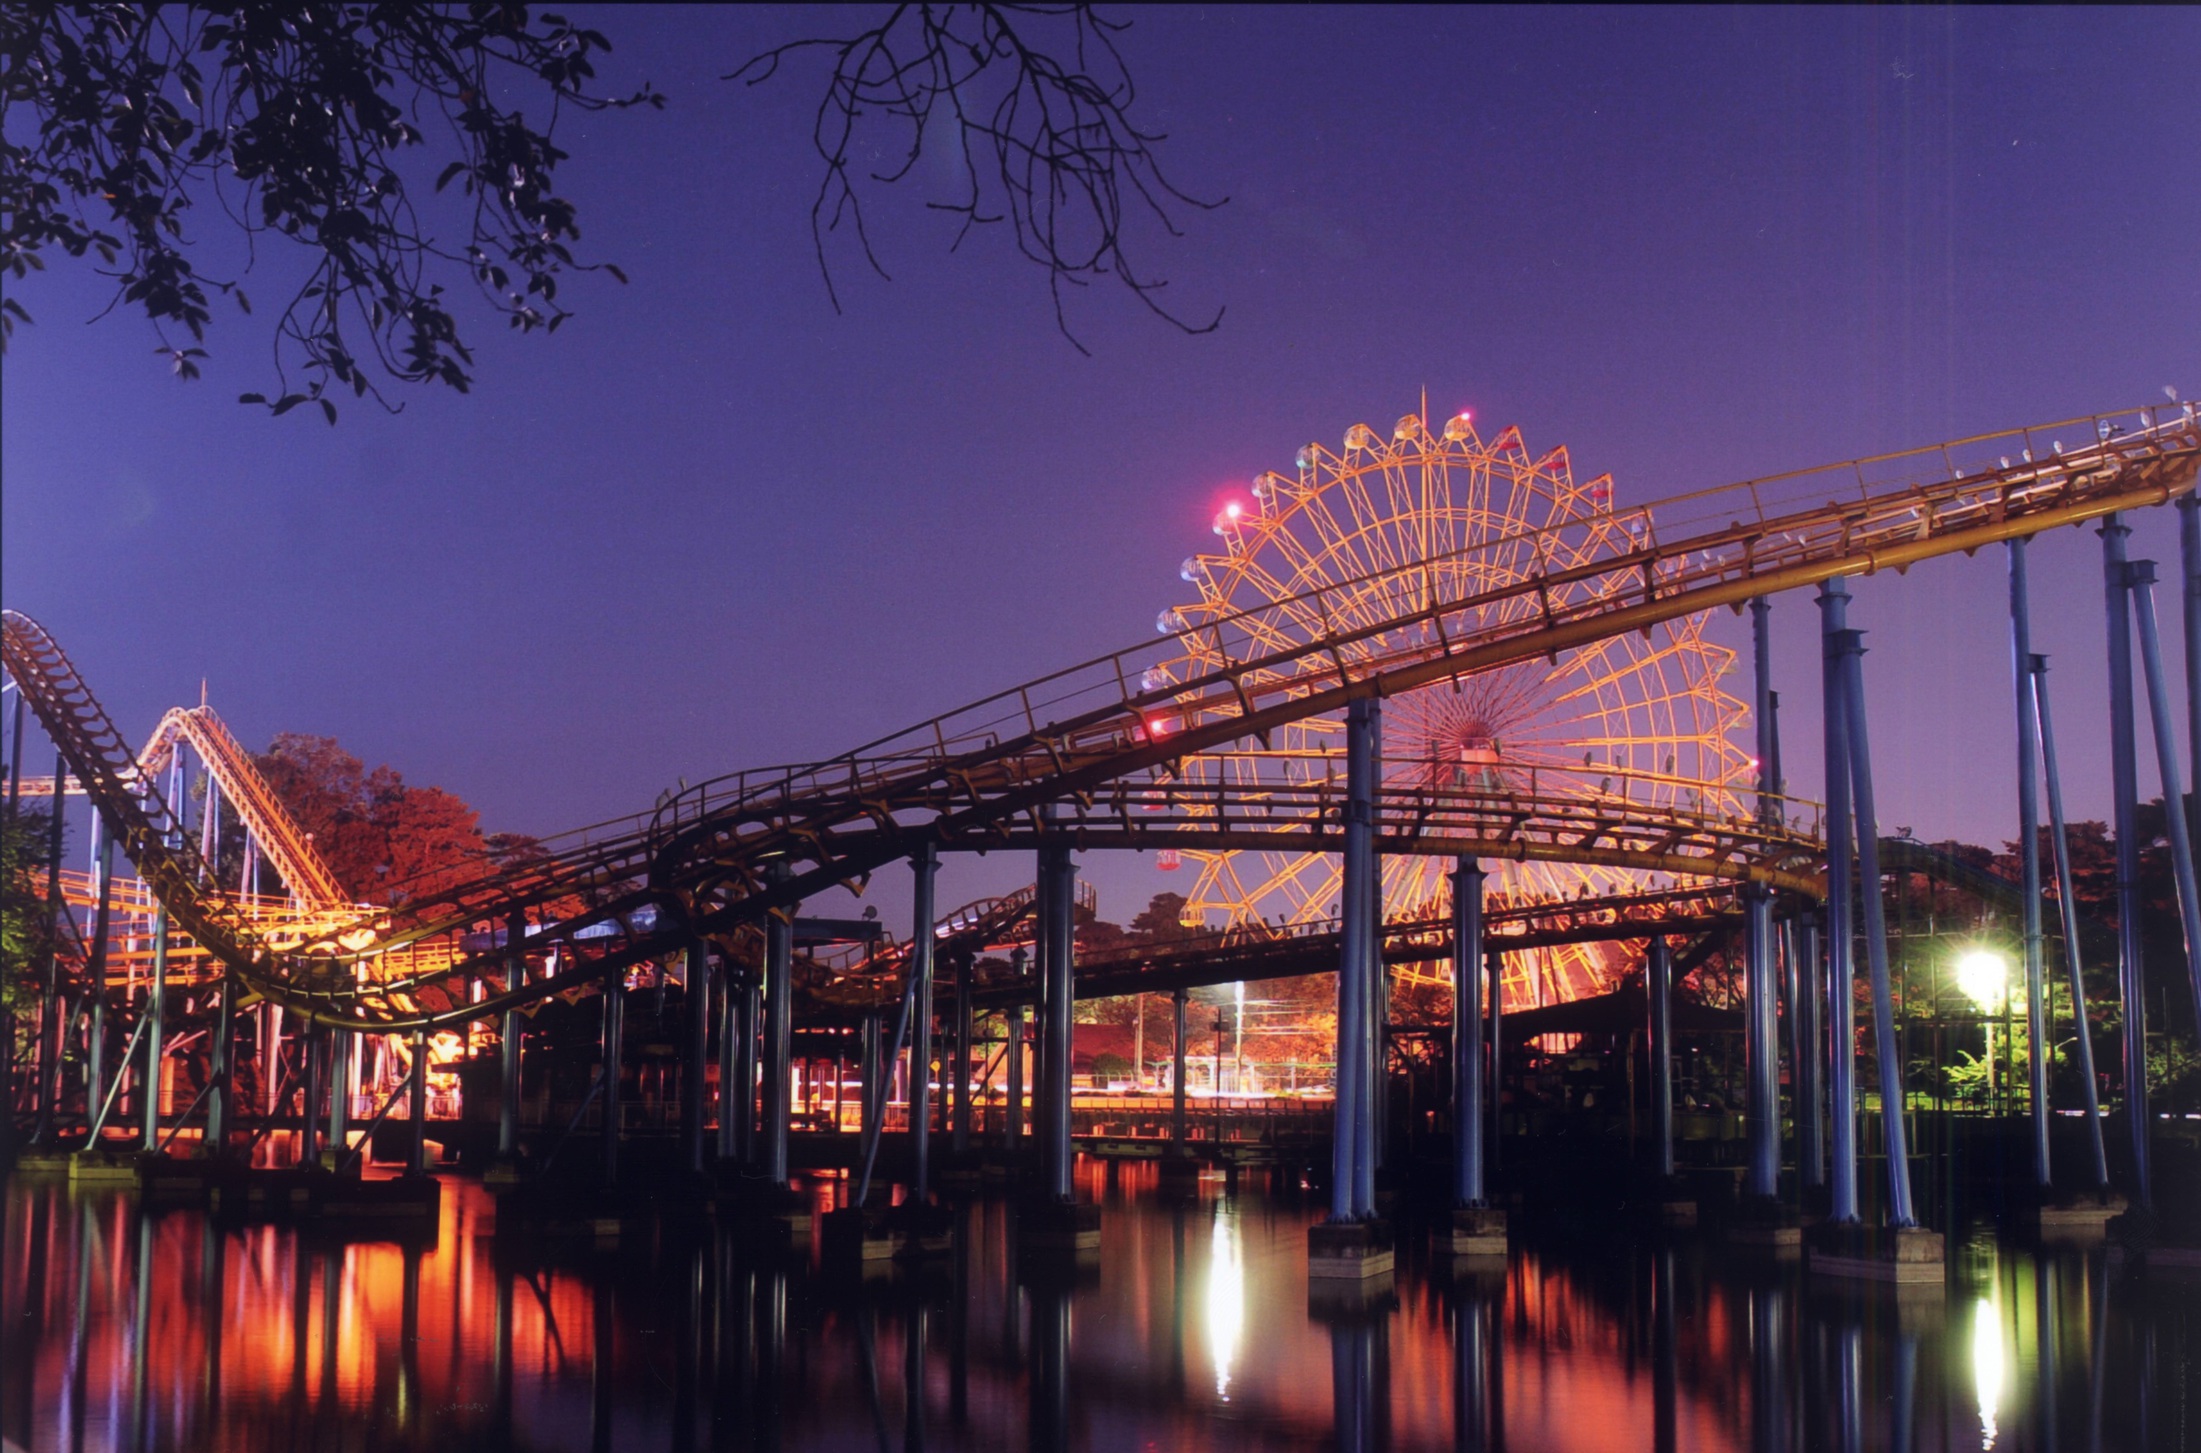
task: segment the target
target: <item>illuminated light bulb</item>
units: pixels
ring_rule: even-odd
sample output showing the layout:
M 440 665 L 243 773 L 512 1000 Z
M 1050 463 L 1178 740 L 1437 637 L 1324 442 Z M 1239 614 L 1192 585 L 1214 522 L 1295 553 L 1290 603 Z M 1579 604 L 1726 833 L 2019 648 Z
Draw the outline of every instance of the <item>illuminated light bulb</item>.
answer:
M 1468 438 L 1472 432 L 1471 417 L 1465 410 L 1446 422 L 1443 437 L 1448 442 L 1460 442 Z
M 2008 967 L 2000 955 L 1984 949 L 1974 949 L 1961 954 L 1955 966 L 1955 976 L 1959 990 L 1983 1010 L 1990 1010 L 2000 1005 L 2007 987 Z

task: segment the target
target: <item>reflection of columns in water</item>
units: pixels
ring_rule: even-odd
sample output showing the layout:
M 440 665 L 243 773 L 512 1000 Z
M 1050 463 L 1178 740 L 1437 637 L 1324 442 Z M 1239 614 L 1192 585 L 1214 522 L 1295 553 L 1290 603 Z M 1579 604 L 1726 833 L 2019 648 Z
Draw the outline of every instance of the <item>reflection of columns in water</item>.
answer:
M 1181 1396 L 1185 1388 L 1185 1327 L 1187 1312 L 1187 1291 L 1185 1271 L 1186 1224 L 1189 1208 L 1181 1201 L 1172 1206 L 1171 1249 L 1171 1308 L 1169 1382 L 1170 1389 Z
M 758 1295 L 756 1409 L 756 1447 L 760 1453 L 775 1453 L 779 1447 L 781 1378 L 787 1315 L 787 1280 L 785 1271 L 775 1267 L 761 1274 Z
M 949 1410 L 952 1424 L 959 1429 L 966 1425 L 969 1352 L 969 1305 L 971 1294 L 971 1245 L 978 1228 L 973 1224 L 977 1212 L 966 1202 L 959 1209 L 952 1250 L 952 1298 L 949 1310 Z
M 514 1400 L 514 1375 L 513 1356 L 515 1275 L 506 1258 L 496 1257 L 494 1266 L 495 1290 L 492 1335 L 492 1396 L 494 1425 L 501 1430 L 510 1430 Z
M 1754 1453 L 1782 1453 L 1785 1443 L 1786 1400 L 1783 1386 L 1782 1367 L 1785 1351 L 1782 1324 L 1782 1309 L 1777 1288 L 1762 1284 L 1751 1290 L 1751 1447 Z
M 1033 1453 L 1069 1453 L 1068 1364 L 1070 1340 L 1070 1298 L 1062 1288 L 1042 1283 L 1030 1288 L 1031 1324 L 1029 1439 Z
M 1837 1344 L 1837 1421 L 1839 1453 L 1861 1453 L 1863 1432 L 1861 1328 L 1852 1320 L 1839 1328 Z
M 672 1447 L 684 1451 L 694 1447 L 706 1314 L 705 1282 L 706 1272 L 704 1249 L 699 1241 L 688 1250 L 680 1329 L 681 1338 L 675 1373 Z
M 1388 1415 L 1388 1366 L 1385 1319 L 1352 1317 L 1333 1322 L 1330 1327 L 1333 1379 L 1333 1425 L 1335 1445 L 1340 1453 L 1371 1453 L 1386 1446 Z
M 128 1339 L 130 1376 L 130 1447 L 143 1449 L 152 1448 L 156 1442 L 149 1421 L 149 1324 L 152 1312 L 151 1289 L 154 1278 L 153 1257 L 153 1218 L 140 1210 L 138 1214 L 137 1260 L 134 1269 L 135 1300 Z
M 417 1428 L 421 1414 L 421 1385 L 419 1361 L 422 1252 L 417 1242 L 407 1242 L 402 1251 L 401 1334 L 399 1354 L 397 1405 L 399 1427 L 409 1435 Z
M 1489 1366 L 1496 1349 L 1494 1320 L 1489 1300 L 1464 1288 L 1454 1300 L 1455 1376 L 1454 1401 L 1454 1440 L 1457 1453 L 1486 1453 L 1502 1444 L 1501 1430 L 1494 1426 Z
M 90 1282 L 97 1231 L 92 1202 L 85 1200 L 79 1211 L 74 1309 L 65 1364 L 67 1449 L 72 1453 L 80 1453 L 84 1445 L 86 1381 L 86 1337 L 90 1316 Z M 5 1208 L 0 1206 L 0 1221 L 5 1221 Z M 111 1291 L 115 1279 L 110 1275 L 108 1284 Z
M 1652 1331 L 1653 1437 L 1654 1453 L 1675 1453 L 1677 1446 L 1677 1404 L 1676 1287 L 1674 1251 L 1669 1247 L 1661 1247 L 1654 1262 L 1654 1311 Z
M 925 1446 L 925 1380 L 924 1351 L 927 1338 L 927 1309 L 921 1300 L 911 1305 L 906 1322 L 904 1360 L 905 1453 L 921 1453 Z
M 336 1411 L 337 1387 L 338 1345 L 342 1323 L 341 1314 L 342 1270 L 349 1251 L 333 1249 L 321 1261 L 322 1278 L 321 1329 L 321 1381 L 318 1410 L 325 1419 Z
M 201 1259 L 201 1301 L 205 1323 L 204 1368 L 200 1413 L 210 1426 L 218 1425 L 221 1402 L 220 1362 L 223 1346 L 227 1235 L 208 1217 L 202 1228 Z
M 615 1333 L 613 1290 L 608 1274 L 599 1274 L 592 1289 L 593 1331 L 591 1373 L 591 1446 L 595 1453 L 608 1453 L 612 1446 L 612 1418 Z
M 2058 1424 L 2059 1420 L 2058 1391 L 2060 1330 L 2056 1296 L 2059 1265 L 2044 1251 L 2036 1254 L 2033 1265 L 2035 1294 L 2035 1345 L 2037 1349 L 2038 1441 L 2043 1453 L 2056 1453 L 2059 1446 Z

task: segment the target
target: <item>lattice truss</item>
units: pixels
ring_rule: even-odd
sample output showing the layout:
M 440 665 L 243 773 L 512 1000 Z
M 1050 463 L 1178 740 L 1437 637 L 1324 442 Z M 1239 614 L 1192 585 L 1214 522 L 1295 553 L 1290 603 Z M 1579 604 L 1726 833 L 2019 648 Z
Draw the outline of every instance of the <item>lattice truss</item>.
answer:
M 1158 619 L 1181 653 L 1149 672 L 1148 687 L 1195 678 L 1220 664 L 1202 625 L 1233 615 L 1279 649 L 1416 614 L 1437 599 L 1458 600 L 1634 551 L 1639 520 L 1614 517 L 1610 475 L 1577 484 L 1564 445 L 1533 459 L 1515 427 L 1486 442 L 1464 412 L 1432 431 L 1420 414 L 1400 418 L 1389 438 L 1356 424 L 1338 453 L 1313 443 L 1298 452 L 1295 474 L 1264 473 L 1214 520 L 1221 549 L 1186 559 L 1180 575 L 1196 594 Z M 1385 702 L 1383 781 L 1388 789 L 1467 788 L 1494 797 L 1566 797 L 1621 812 L 1636 807 L 1738 817 L 1747 811 L 1756 766 L 1737 744 L 1748 708 L 1721 686 L 1735 653 L 1708 641 L 1698 614 L 1538 660 L 1416 690 Z M 1335 854 L 1187 851 L 1197 868 L 1186 916 L 1305 925 L 1334 917 L 1341 894 L 1341 867 Z M 1258 741 L 1184 759 L 1186 778 L 1281 789 L 1344 781 L 1343 716 L 1308 717 Z M 1489 861 L 1495 906 L 1639 893 L 1653 887 L 1652 875 L 1616 867 Z M 1578 997 L 1608 984 L 1621 946 L 1591 943 L 1508 955 L 1507 1000 L 1522 1005 Z M 1471 624 L 1479 632 L 1641 591 L 1637 575 L 1617 571 L 1569 581 L 1543 594 L 1505 593 Z M 1449 859 L 1392 854 L 1383 864 L 1386 917 L 1398 920 L 1449 911 Z M 1276 674 L 1248 676 L 1247 686 L 1335 675 L 1326 653 L 1296 656 Z M 1424 642 L 1381 630 L 1340 648 L 1348 665 Z M 1194 720 L 1231 714 L 1226 702 Z

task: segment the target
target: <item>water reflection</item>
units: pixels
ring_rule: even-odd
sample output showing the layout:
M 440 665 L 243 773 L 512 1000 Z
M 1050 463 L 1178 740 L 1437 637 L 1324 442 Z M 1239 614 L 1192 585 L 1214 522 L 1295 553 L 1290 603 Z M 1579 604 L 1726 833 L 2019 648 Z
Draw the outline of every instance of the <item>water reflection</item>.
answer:
M 1313 1207 L 1250 1182 L 1237 1193 L 1165 1204 L 1133 1172 L 1087 1188 L 1108 1204 L 1099 1272 L 1018 1257 L 1012 1207 L 987 1199 L 963 1208 L 954 1259 L 835 1277 L 811 1262 L 757 1259 L 728 1231 L 672 1222 L 640 1228 L 616 1248 L 540 1246 L 495 1238 L 488 1199 L 454 1181 L 433 1234 L 410 1241 L 342 1242 L 275 1225 L 223 1226 L 196 1212 L 142 1214 L 129 1196 L 17 1182 L 8 1189 L 0 1267 L 0 1435 L 36 1453 L 83 1450 L 466 1449 L 876 1450 L 1351 1449 L 1959 1450 L 2170 1449 L 2200 1445 L 2193 1290 L 2121 1275 L 2097 1252 L 2038 1253 L 1973 1242 L 1944 1296 L 1815 1286 L 1796 1266 L 1737 1258 L 1712 1242 L 1528 1244 L 1500 1269 L 1430 1258 L 1408 1228 L 1393 1285 L 1353 1307 L 1310 1306 L 1303 1257 Z

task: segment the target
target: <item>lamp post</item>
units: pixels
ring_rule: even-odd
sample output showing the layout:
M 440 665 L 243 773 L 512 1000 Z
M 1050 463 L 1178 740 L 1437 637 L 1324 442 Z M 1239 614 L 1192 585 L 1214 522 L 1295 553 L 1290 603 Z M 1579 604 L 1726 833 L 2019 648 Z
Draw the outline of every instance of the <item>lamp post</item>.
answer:
M 1977 1006 L 1981 1013 L 1986 1040 L 1987 1087 L 1990 1109 L 1997 1097 L 1995 1072 L 1994 1016 L 2004 1008 L 2008 990 L 2009 966 L 2001 955 L 1985 948 L 1971 948 L 1960 955 L 1955 966 L 1955 978 L 1959 990 Z M 2032 1052 L 2040 1052 L 2036 1044 Z

